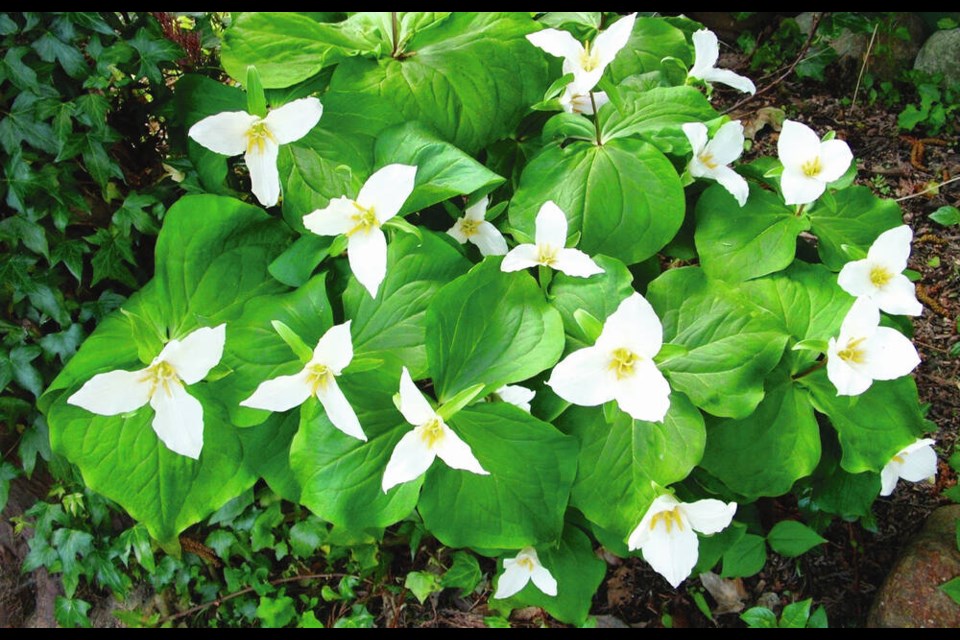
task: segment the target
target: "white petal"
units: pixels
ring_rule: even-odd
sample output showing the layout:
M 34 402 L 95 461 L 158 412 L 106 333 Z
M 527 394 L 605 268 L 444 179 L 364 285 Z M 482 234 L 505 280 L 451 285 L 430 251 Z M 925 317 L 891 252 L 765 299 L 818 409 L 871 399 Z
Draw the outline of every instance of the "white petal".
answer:
M 899 480 L 899 463 L 895 461 L 891 461 L 881 470 L 881 485 L 880 496 L 888 496 L 892 494 Z
M 215 327 L 206 327 L 195 330 L 181 340 L 172 340 L 166 345 L 158 356 L 158 360 L 163 360 L 172 365 L 177 375 L 187 386 L 200 381 L 220 362 L 223 352 L 225 341 L 225 324 L 221 324 Z
M 303 217 L 303 224 L 309 230 L 318 235 L 325 236 L 335 236 L 349 232 L 356 225 L 352 217 L 359 212 L 353 200 L 342 196 L 330 200 L 327 207 L 323 209 L 318 209 Z
M 461 244 L 465 244 L 469 238 L 463 231 L 463 223 L 466 218 L 461 218 L 456 220 L 455 224 L 446 232 Z
M 476 221 L 483 221 L 489 204 L 489 196 L 485 196 L 469 207 L 467 207 L 464 213 L 464 218 Z
M 649 506 L 637 527 L 632 531 L 628 539 L 628 550 L 635 550 L 641 548 L 649 538 L 652 533 L 650 523 L 655 515 L 660 512 L 674 509 L 679 503 L 672 494 L 660 494 Z
M 312 364 L 321 364 L 331 369 L 335 375 L 339 375 L 346 366 L 353 360 L 353 350 L 350 326 L 352 321 L 348 320 L 344 323 L 335 325 L 328 329 L 318 342 L 313 352 Z
M 159 439 L 173 452 L 195 459 L 199 458 L 203 443 L 203 412 L 201 402 L 186 392 L 185 388 L 177 381 L 173 381 L 167 385 L 159 387 L 151 398 L 150 403 L 156 413 L 152 426 Z
M 902 225 L 883 232 L 875 240 L 868 251 L 868 260 L 884 266 L 893 273 L 900 274 L 907 266 L 907 262 L 911 252 L 911 244 L 913 236 L 912 229 L 906 225 Z
M 584 50 L 582 44 L 575 39 L 572 34 L 566 31 L 550 28 L 526 35 L 527 40 L 550 55 L 564 58 L 573 61 L 578 61 Z
M 839 179 L 848 169 L 853 159 L 853 155 L 847 143 L 841 140 L 834 139 L 821 143 L 820 157 L 822 168 L 817 178 L 828 183 Z
M 650 304 L 641 294 L 635 292 L 619 303 L 615 312 L 606 319 L 601 333 L 596 342 L 598 348 L 611 352 L 619 348 L 626 348 L 638 355 L 652 359 L 661 350 L 663 332 L 662 325 L 655 311 Z
M 889 314 L 899 315 L 920 316 L 923 310 L 921 303 L 917 300 L 915 286 L 905 275 L 897 274 L 881 288 L 876 290 L 871 296 L 879 308 Z
M 693 67 L 689 70 L 689 75 L 696 78 L 705 79 L 703 74 L 714 67 L 718 60 L 719 54 L 718 38 L 713 32 L 707 29 L 703 29 L 692 33 L 692 39 L 695 51 L 695 58 Z
M 369 228 L 371 229 L 358 231 L 349 237 L 348 246 L 348 260 L 354 275 L 357 279 L 368 291 L 372 297 L 376 297 L 378 289 L 386 275 L 387 247 L 386 238 L 383 232 L 378 228 Z
M 786 205 L 794 205 L 807 204 L 815 201 L 822 195 L 826 187 L 825 183 L 815 178 L 807 177 L 802 171 L 789 168 L 785 165 L 784 171 L 781 175 L 781 188 Z
M 282 412 L 301 405 L 311 394 L 312 386 L 308 378 L 309 372 L 305 369 L 296 374 L 281 376 L 262 382 L 250 397 L 240 402 L 240 406 L 277 412 Z
M 251 190 L 261 204 L 266 207 L 274 206 L 278 202 L 280 193 L 280 183 L 277 162 L 279 146 L 269 140 L 265 140 L 261 152 L 259 147 L 254 146 L 244 155 L 251 179 Z
M 674 525 L 668 534 L 663 523 L 658 523 L 657 527 L 651 534 L 642 548 L 644 559 L 675 588 L 685 579 L 689 576 L 698 559 L 699 542 L 695 532 L 690 526 L 679 527 Z
M 363 431 L 356 414 L 350 403 L 344 395 L 334 379 L 330 379 L 325 386 L 317 389 L 317 397 L 323 406 L 329 420 L 335 427 L 347 435 L 366 442 L 367 437 Z
M 547 383 L 557 395 L 571 403 L 582 406 L 596 406 L 615 398 L 614 377 L 609 368 L 611 354 L 596 347 L 588 347 L 571 353 L 555 366 Z
M 726 69 L 713 68 L 705 71 L 701 78 L 706 81 L 724 84 L 745 93 L 753 94 L 757 91 L 754 83 L 748 78 Z
M 547 201 L 541 207 L 535 221 L 535 243 L 539 246 L 549 245 L 558 249 L 565 247 L 568 225 L 564 212 L 552 201 Z
M 361 206 L 373 209 L 377 220 L 381 225 L 398 213 L 414 189 L 417 167 L 403 164 L 391 164 L 383 167 L 371 175 L 361 189 L 357 197 L 357 201 Z
M 868 259 L 847 262 L 842 268 L 838 275 L 838 284 L 845 291 L 851 295 L 857 297 L 866 295 L 870 295 L 876 291 L 876 287 L 872 283 L 870 279 L 870 274 L 875 264 L 869 260 Z
M 820 154 L 820 139 L 813 130 L 801 123 L 790 120 L 784 120 L 778 142 L 778 157 L 785 168 L 789 168 L 799 172 L 803 164 L 819 158 Z
M 878 327 L 873 337 L 868 341 L 870 353 L 870 374 L 874 380 L 893 380 L 909 374 L 921 362 L 916 349 L 911 341 L 902 334 L 894 329 L 886 327 Z
M 745 179 L 730 167 L 724 166 L 718 166 L 713 172 L 713 176 L 737 201 L 740 206 L 744 206 L 749 196 L 749 187 Z
M 651 422 L 662 422 L 670 406 L 670 387 L 663 375 L 657 368 L 652 360 L 646 359 L 635 362 L 632 374 L 616 381 L 614 388 L 615 397 L 621 409 L 635 419 Z
M 706 146 L 707 151 L 718 165 L 726 165 L 738 159 L 742 153 L 745 140 L 743 126 L 740 121 L 730 121 L 721 126 L 714 137 Z
M 828 378 L 837 390 L 837 396 L 854 396 L 859 395 L 866 391 L 872 384 L 872 378 L 853 368 L 837 355 L 838 348 L 835 339 L 831 338 L 829 342 L 826 367 Z
M 428 448 L 422 437 L 416 430 L 412 430 L 403 436 L 395 447 L 385 469 L 382 481 L 382 489 L 385 493 L 395 485 L 411 481 L 424 474 L 436 458 L 436 453 Z
M 600 60 L 600 66 L 605 67 L 612 62 L 621 49 L 626 46 L 634 26 L 636 17 L 636 12 L 620 19 L 597 36 L 593 44 L 593 48 Z
M 531 574 L 531 578 L 534 583 L 545 595 L 552 596 L 557 596 L 557 581 L 552 575 L 550 571 L 541 565 L 536 564 Z
M 706 535 L 715 534 L 729 526 L 738 506 L 735 502 L 726 503 L 715 499 L 704 499 L 689 503 L 681 504 L 680 509 L 693 529 Z
M 147 376 L 147 368 L 135 371 L 116 370 L 95 375 L 67 399 L 67 403 L 99 415 L 110 416 L 131 412 L 147 404 L 150 396 L 152 385 Z
M 279 144 L 286 144 L 298 140 L 308 134 L 318 123 L 323 113 L 323 106 L 316 97 L 306 97 L 293 101 L 273 110 L 264 118 L 264 122 Z
M 849 310 L 841 325 L 840 336 L 838 341 L 840 348 L 844 347 L 849 340 L 873 336 L 880 321 L 879 311 L 875 303 L 868 298 L 861 297 L 856 300 Z
M 481 255 L 485 256 L 496 255 L 505 255 L 507 252 L 507 243 L 500 231 L 491 222 L 483 221 L 478 225 L 476 234 L 471 237 L 469 240 L 479 248 Z
M 483 468 L 473 453 L 469 445 L 465 442 L 445 424 L 441 422 L 444 436 L 440 438 L 435 446 L 437 456 L 453 469 L 465 470 L 480 475 L 489 475 L 488 471 Z
M 503 401 L 523 409 L 529 413 L 531 410 L 531 402 L 536 395 L 535 391 L 529 389 L 518 385 L 506 385 L 499 388 L 495 393 Z
M 696 122 L 682 124 L 682 129 L 690 144 L 692 149 L 694 158 L 706 149 L 708 141 L 708 128 L 702 123 Z
M 401 375 L 399 388 L 400 400 L 400 411 L 407 422 L 415 426 L 420 426 L 436 418 L 436 413 L 414 383 L 407 368 L 403 367 Z
M 584 278 L 604 272 L 603 268 L 596 264 L 592 258 L 580 250 L 579 249 L 560 249 L 557 253 L 555 260 L 551 267 L 568 275 L 574 277 L 580 277 Z
M 525 567 L 516 562 L 516 559 L 505 559 L 503 563 L 504 569 L 497 582 L 497 588 L 493 598 L 498 599 L 504 599 L 513 596 L 524 588 L 531 578 L 531 573 L 526 570 Z
M 913 482 L 919 482 L 935 476 L 937 471 L 937 458 L 936 453 L 932 447 L 933 440 L 926 439 L 925 442 L 929 443 L 912 450 L 908 453 L 901 453 L 900 455 L 903 459 L 898 472 L 899 476 L 904 479 Z
M 517 271 L 531 267 L 535 267 L 539 265 L 539 254 L 536 246 L 532 244 L 521 244 L 509 251 L 505 256 L 501 264 L 501 271 L 506 272 L 510 272 Z
M 247 133 L 253 125 L 259 118 L 243 111 L 231 111 L 209 116 L 195 123 L 188 131 L 188 135 L 201 145 L 217 153 L 229 156 L 238 155 L 246 151 L 248 143 Z

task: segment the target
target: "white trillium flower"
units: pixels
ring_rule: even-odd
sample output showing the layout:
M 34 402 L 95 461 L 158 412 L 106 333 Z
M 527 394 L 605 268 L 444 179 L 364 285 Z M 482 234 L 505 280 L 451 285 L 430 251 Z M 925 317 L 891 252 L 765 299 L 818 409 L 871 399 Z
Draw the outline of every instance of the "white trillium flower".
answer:
M 499 577 L 497 589 L 492 598 L 499 599 L 505 599 L 519 592 L 532 580 L 539 590 L 549 596 L 557 596 L 557 582 L 549 570 L 541 564 L 536 551 L 533 547 L 525 547 L 513 558 L 507 558 L 503 560 L 503 572 Z
M 262 205 L 268 207 L 276 204 L 280 194 L 280 182 L 277 164 L 279 146 L 302 138 L 319 123 L 323 110 L 320 101 L 314 97 L 306 97 L 291 102 L 271 111 L 263 118 L 241 111 L 224 112 L 207 117 L 197 122 L 190 128 L 188 135 L 203 146 L 217 153 L 232 156 L 243 153 L 250 175 L 253 193 Z
M 884 467 L 881 472 L 881 496 L 889 496 L 894 490 L 899 479 L 902 478 L 911 482 L 918 482 L 935 476 L 937 469 L 937 456 L 932 446 L 936 442 L 928 438 L 918 440 L 896 454 Z
M 921 361 L 916 349 L 909 339 L 895 329 L 879 326 L 880 312 L 873 302 L 865 298 L 858 298 L 843 320 L 838 338 L 829 338 L 827 355 L 827 376 L 836 388 L 839 395 L 855 396 L 864 393 L 871 385 L 874 380 L 893 380 L 909 374 Z
M 478 247 L 483 256 L 496 255 L 503 255 L 507 253 L 507 243 L 500 231 L 491 223 L 485 220 L 485 215 L 490 199 L 486 196 L 465 210 L 463 217 L 459 218 L 447 232 L 462 245 L 469 241 Z
M 824 192 L 827 184 L 841 178 L 849 167 L 854 157 L 847 143 L 836 139 L 822 142 L 813 130 L 801 123 L 790 120 L 784 120 L 778 142 L 778 156 L 783 166 L 781 178 L 781 186 L 786 205 L 798 205 L 810 203 L 818 199 Z
M 99 415 L 112 416 L 135 411 L 149 402 L 155 413 L 152 428 L 166 447 L 178 454 L 198 460 L 203 444 L 203 411 L 201 403 L 186 391 L 185 387 L 199 382 L 218 364 L 222 356 L 225 339 L 225 323 L 215 327 L 197 329 L 180 340 L 170 340 L 147 368 L 134 371 L 116 370 L 95 375 L 67 399 L 67 403 Z
M 500 269 L 505 272 L 511 272 L 538 266 L 547 266 L 573 277 L 588 277 L 605 271 L 580 249 L 564 248 L 567 237 L 568 224 L 564 212 L 552 201 L 548 201 L 540 208 L 535 221 L 535 244 L 520 244 L 505 255 Z
M 628 539 L 629 550 L 641 549 L 645 560 L 675 588 L 689 576 L 698 559 L 699 553 L 699 542 L 696 532 L 708 535 L 717 533 L 729 526 L 737 509 L 736 502 L 725 503 L 715 499 L 706 499 L 688 503 L 679 502 L 673 495 L 665 494 L 656 498 Z
M 911 249 L 913 233 L 909 226 L 903 225 L 883 232 L 872 244 L 865 259 L 846 263 L 838 275 L 838 284 L 852 296 L 869 298 L 884 312 L 895 315 L 907 315 L 916 316 L 922 314 L 922 306 L 917 299 L 914 285 L 902 273 L 906 268 Z
M 481 475 L 489 475 L 476 458 L 469 446 L 446 425 L 442 417 L 436 413 L 414 383 L 407 368 L 403 366 L 399 390 L 399 409 L 407 422 L 414 425 L 414 429 L 403 436 L 395 447 L 387 464 L 382 481 L 382 488 L 385 493 L 395 485 L 414 480 L 427 471 L 437 456 L 452 468 L 469 471 Z
M 346 234 L 348 238 L 348 260 L 354 276 L 368 291 L 372 297 L 376 297 L 378 289 L 386 275 L 387 244 L 382 225 L 398 214 L 404 203 L 413 191 L 417 167 L 403 164 L 391 164 L 383 167 L 370 176 L 360 190 L 355 201 L 344 196 L 330 200 L 326 208 L 316 210 L 304 216 L 303 221 L 306 228 L 318 235 L 333 236 Z
M 535 46 L 554 56 L 563 58 L 563 74 L 574 73 L 574 79 L 570 85 L 574 87 L 573 95 L 586 94 L 594 88 L 601 78 L 606 67 L 613 61 L 617 54 L 626 44 L 633 29 L 636 17 L 635 13 L 620 19 L 603 32 L 599 33 L 593 42 L 582 45 L 570 32 L 550 28 L 529 34 L 525 37 Z
M 716 67 L 719 56 L 719 45 L 717 36 L 711 31 L 707 29 L 702 29 L 692 34 L 695 53 L 694 63 L 687 76 L 709 82 L 718 82 L 729 86 L 746 93 L 754 94 L 756 90 L 754 83 L 748 78 L 726 69 L 720 69 Z
M 684 123 L 682 128 L 693 150 L 693 156 L 688 165 L 688 169 L 691 175 L 698 178 L 708 178 L 717 181 L 735 198 L 741 207 L 745 205 L 749 194 L 749 188 L 745 179 L 727 165 L 739 158 L 743 152 L 744 140 L 743 125 L 738 121 L 730 121 L 721 126 L 712 140 L 708 140 L 708 129 L 703 123 Z
M 262 382 L 250 397 L 240 402 L 241 406 L 278 412 L 285 411 L 302 404 L 312 395 L 318 398 L 332 424 L 346 435 L 365 441 L 367 440 L 355 412 L 339 387 L 335 379 L 353 359 L 353 349 L 350 331 L 351 320 L 331 327 L 319 340 L 313 352 L 313 356 L 300 372 L 275 378 Z
M 591 92 L 574 94 L 573 84 L 567 86 L 564 92 L 559 99 L 560 104 L 564 111 L 568 113 L 591 115 L 595 114 L 594 103 L 597 111 L 610 101 L 606 92 L 593 92 L 591 102 Z
M 499 397 L 502 401 L 518 407 L 529 413 L 531 412 L 531 403 L 537 392 L 518 385 L 505 385 L 495 391 L 495 395 Z
M 547 383 L 560 397 L 574 404 L 584 406 L 596 406 L 615 399 L 621 409 L 636 419 L 653 422 L 662 422 L 670 406 L 670 386 L 653 360 L 662 347 L 662 325 L 651 305 L 640 293 L 634 293 L 620 303 L 616 311 L 607 318 L 600 335 L 593 346 L 573 352 L 555 366 Z

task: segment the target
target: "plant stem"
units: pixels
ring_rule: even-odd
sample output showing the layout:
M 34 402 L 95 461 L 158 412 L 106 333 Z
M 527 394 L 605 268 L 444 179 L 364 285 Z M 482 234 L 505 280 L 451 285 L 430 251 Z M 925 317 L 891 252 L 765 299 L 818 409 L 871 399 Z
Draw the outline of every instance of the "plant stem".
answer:
M 792 377 L 792 380 L 795 381 L 805 377 L 811 374 L 826 365 L 828 359 L 825 357 L 804 371 Z
M 392 36 L 393 49 L 392 49 L 391 57 L 397 58 L 399 51 L 399 26 L 398 15 L 396 11 L 392 11 L 391 14 Z
M 879 21 L 874 27 L 870 41 L 864 55 L 863 62 L 861 66 L 851 104 L 851 110 L 855 107 L 857 100 L 859 90 L 864 72 L 869 60 L 870 53 L 873 46 L 879 25 Z
M 798 206 L 798 207 L 795 214 L 796 217 L 800 217 L 804 210 L 806 204 L 802 204 Z
M 960 175 L 935 185 L 929 187 L 923 191 L 913 194 L 899 198 L 894 201 L 899 202 L 909 199 L 920 196 L 944 186 L 957 181 L 960 180 Z
M 597 145 L 602 146 L 601 128 L 600 130 L 598 111 L 595 100 L 593 91 L 591 90 L 589 94 L 590 99 L 593 110 L 595 128 Z

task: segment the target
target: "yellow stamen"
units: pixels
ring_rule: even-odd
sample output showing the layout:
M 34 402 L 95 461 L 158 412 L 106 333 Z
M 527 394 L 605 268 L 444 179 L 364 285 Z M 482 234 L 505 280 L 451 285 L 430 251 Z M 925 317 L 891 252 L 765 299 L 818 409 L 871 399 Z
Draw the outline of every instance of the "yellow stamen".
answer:
M 816 177 L 822 172 L 822 164 L 819 156 L 811 160 L 804 162 L 801 166 L 802 172 L 808 177 Z
M 481 221 L 464 218 L 461 222 L 460 227 L 462 233 L 468 238 L 477 234 Z
M 538 253 L 537 262 L 544 266 L 551 266 L 555 264 L 558 251 L 558 249 L 550 245 L 537 245 Z
M 588 41 L 584 46 L 584 49 L 580 56 L 580 61 L 582 69 L 588 72 L 594 70 L 600 63 L 599 57 L 595 51 L 591 53 L 590 44 Z
M 637 362 L 643 358 L 625 348 L 618 348 L 611 353 L 612 357 L 608 365 L 609 370 L 614 371 L 618 380 L 631 376 L 634 372 L 634 367 Z
M 865 360 L 866 351 L 859 346 L 864 342 L 866 338 L 857 338 L 849 341 L 844 349 L 838 351 L 837 355 L 844 361 L 851 362 L 858 364 L 862 364 Z
M 434 449 L 445 439 L 444 425 L 440 418 L 434 418 L 418 428 L 420 437 L 429 449 Z
M 317 391 L 325 389 L 333 377 L 333 372 L 327 366 L 320 364 L 314 364 L 309 368 L 308 379 L 311 386 L 312 393 L 316 395 Z
M 517 558 L 517 563 L 523 567 L 528 571 L 532 572 L 535 569 L 533 560 L 529 557 Z
M 895 455 L 894 457 L 893 455 L 892 461 L 902 464 L 904 463 L 904 459 L 899 455 Z
M 701 152 L 698 156 L 698 158 L 703 165 L 712 170 L 718 167 L 718 163 L 713 160 L 713 155 L 705 152 Z
M 247 140 L 247 154 L 251 153 L 256 149 L 257 154 L 264 154 L 267 139 L 275 144 L 279 145 L 275 137 L 263 121 L 258 121 L 246 132 Z
M 348 231 L 346 235 L 350 236 L 358 232 L 366 233 L 375 228 L 380 228 L 380 224 L 376 217 L 375 211 L 373 207 L 364 207 L 353 200 L 353 205 L 358 211 L 350 217 L 354 224 L 354 227 Z
M 149 381 L 151 385 L 150 396 L 154 395 L 158 388 L 162 389 L 168 397 L 172 395 L 172 385 L 181 383 L 172 365 L 165 361 L 161 360 L 155 364 L 151 365 L 142 376 L 141 381 Z
M 671 533 L 674 523 L 676 524 L 678 531 L 684 530 L 683 520 L 679 512 L 678 508 L 673 508 L 675 509 L 662 511 L 655 514 L 650 521 L 650 531 L 654 530 L 660 520 L 664 523 L 667 533 Z
M 873 266 L 870 272 L 870 280 L 873 285 L 879 288 L 884 287 L 893 278 L 893 274 L 889 270 L 882 266 Z

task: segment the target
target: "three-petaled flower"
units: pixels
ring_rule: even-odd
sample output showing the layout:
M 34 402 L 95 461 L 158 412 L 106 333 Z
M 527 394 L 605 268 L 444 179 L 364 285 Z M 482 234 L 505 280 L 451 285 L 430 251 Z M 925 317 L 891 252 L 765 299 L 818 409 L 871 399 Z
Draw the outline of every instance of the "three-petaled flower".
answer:
M 645 560 L 675 588 L 688 576 L 697 562 L 699 554 L 699 541 L 695 531 L 708 535 L 716 533 L 729 526 L 737 509 L 736 502 L 725 503 L 715 499 L 706 499 L 688 503 L 679 502 L 673 495 L 663 494 L 656 498 L 628 539 L 628 548 L 632 550 L 641 549 Z
M 111 416 L 132 412 L 148 403 L 156 413 L 152 423 L 153 430 L 166 447 L 178 454 L 198 460 L 203 446 L 203 409 L 201 403 L 184 389 L 202 380 L 221 359 L 225 340 L 225 324 L 214 327 L 197 329 L 180 340 L 170 340 L 148 367 L 134 371 L 116 370 L 95 375 L 67 399 L 68 403 L 100 415 Z
M 778 143 L 778 156 L 783 166 L 781 178 L 781 187 L 786 205 L 798 205 L 810 203 L 818 199 L 824 192 L 827 184 L 840 178 L 847 170 L 853 158 L 852 152 L 846 142 L 834 139 L 822 142 L 813 130 L 801 123 L 790 120 L 784 120 Z
M 268 207 L 276 204 L 280 194 L 280 182 L 277 161 L 280 145 L 295 141 L 305 136 L 320 120 L 323 110 L 320 101 L 314 97 L 306 97 L 291 102 L 271 111 L 263 118 L 241 111 L 222 112 L 200 120 L 189 129 L 188 135 L 203 146 L 217 153 L 232 156 L 243 153 L 250 175 L 253 193 L 261 204 Z
M 750 79 L 729 70 L 716 68 L 716 64 L 719 58 L 719 45 L 717 36 L 711 31 L 706 28 L 693 33 L 692 37 L 695 53 L 694 64 L 688 72 L 688 77 L 699 79 L 708 82 L 718 82 L 734 88 L 740 91 L 752 94 L 756 93 L 756 87 Z
M 548 201 L 541 206 L 535 221 L 535 244 L 519 244 L 507 253 L 501 264 L 501 271 L 510 272 L 537 266 L 547 266 L 574 277 L 586 277 L 605 272 L 589 256 L 580 250 L 564 247 L 567 237 L 568 224 L 564 212 L 552 201 Z
M 592 115 L 610 101 L 606 92 L 598 92 L 574 93 L 574 87 L 571 83 L 565 89 L 559 100 L 560 105 L 565 112 L 579 114 Z
M 653 360 L 662 347 L 662 325 L 651 305 L 640 293 L 634 293 L 620 303 L 616 311 L 608 317 L 595 344 L 572 353 L 555 366 L 547 383 L 561 398 L 580 406 L 596 406 L 615 399 L 621 409 L 636 419 L 653 422 L 662 421 L 670 406 L 670 386 Z
M 403 367 L 399 389 L 399 409 L 406 421 L 416 427 L 405 434 L 396 445 L 387 464 L 382 481 L 382 488 L 385 493 L 395 485 L 416 479 L 426 471 L 438 456 L 451 468 L 469 471 L 481 475 L 490 475 L 479 463 L 468 444 L 448 427 L 442 417 L 436 413 L 414 383 L 407 368 Z
M 404 203 L 413 191 L 417 167 L 403 164 L 391 164 L 383 167 L 370 176 L 360 190 L 355 200 L 343 196 L 330 200 L 327 207 L 316 210 L 304 216 L 303 221 L 306 228 L 318 235 L 348 235 L 347 247 L 349 264 L 355 277 L 365 287 L 372 297 L 376 297 L 378 289 L 386 275 L 387 245 L 382 225 L 398 214 Z
M 522 386 L 516 385 L 504 385 L 496 390 L 494 394 L 502 401 L 520 408 L 529 413 L 531 412 L 531 403 L 537 392 Z
M 884 467 L 881 472 L 881 487 L 880 496 L 887 496 L 892 494 L 900 478 L 913 482 L 918 482 L 935 476 L 937 469 L 937 458 L 936 453 L 932 447 L 934 440 L 928 438 L 919 439 L 896 454 Z
M 712 140 L 708 140 L 707 126 L 700 122 L 682 124 L 682 128 L 693 150 L 693 155 L 687 167 L 692 177 L 713 179 L 722 185 L 737 201 L 741 207 L 745 205 L 749 194 L 749 188 L 744 178 L 727 165 L 741 156 L 745 139 L 742 124 L 738 121 L 730 121 L 721 126 Z
M 312 395 L 319 399 L 332 425 L 347 435 L 365 441 L 367 440 L 355 412 L 335 380 L 354 357 L 350 330 L 351 320 L 342 324 L 331 327 L 319 340 L 310 359 L 301 371 L 295 374 L 281 376 L 262 382 L 251 396 L 241 402 L 241 406 L 272 411 L 285 411 L 300 405 Z
M 890 314 L 915 316 L 922 314 L 922 307 L 916 296 L 914 284 L 902 273 L 906 268 L 911 249 L 912 229 L 906 224 L 886 231 L 879 235 L 871 246 L 865 259 L 850 262 L 844 265 L 838 276 L 838 284 L 851 295 L 870 299 L 883 311 Z
M 492 598 L 499 599 L 505 599 L 519 592 L 531 581 L 545 594 L 551 596 L 557 596 L 557 582 L 549 570 L 542 565 L 536 551 L 533 547 L 525 547 L 513 558 L 504 558 L 503 563 L 503 572 L 498 579 L 497 588 Z
M 892 380 L 909 374 L 920 362 L 918 353 L 911 341 L 895 329 L 879 326 L 881 312 L 870 299 L 858 298 L 848 312 L 841 325 L 839 338 L 829 338 L 826 365 L 828 378 L 835 386 L 839 395 L 855 396 L 864 393 L 872 384 L 873 380 Z
M 485 220 L 485 215 L 489 201 L 489 197 L 485 196 L 465 210 L 463 217 L 459 218 L 447 233 L 461 244 L 469 242 L 477 246 L 483 256 L 496 255 L 503 255 L 507 253 L 507 246 L 506 241 L 498 229 L 491 223 Z

